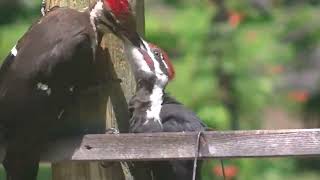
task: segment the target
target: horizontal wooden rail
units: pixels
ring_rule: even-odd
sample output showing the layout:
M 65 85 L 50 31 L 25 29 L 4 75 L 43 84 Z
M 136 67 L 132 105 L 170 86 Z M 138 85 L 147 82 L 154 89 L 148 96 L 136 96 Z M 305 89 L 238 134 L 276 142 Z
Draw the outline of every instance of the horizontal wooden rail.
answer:
M 197 133 L 155 133 L 153 134 L 120 134 L 116 135 L 100 134 L 94 135 L 92 134 L 77 138 L 60 141 L 50 144 L 48 151 L 43 154 L 43 161 L 83 160 L 88 161 L 122 161 L 127 160 L 131 161 L 142 160 L 148 161 L 153 160 L 184 159 L 194 159 L 197 147 Z M 254 157 L 273 157 L 296 156 L 320 156 L 320 129 L 301 129 L 299 130 L 262 130 L 240 131 L 218 131 L 204 132 L 200 140 L 200 158 L 231 158 Z

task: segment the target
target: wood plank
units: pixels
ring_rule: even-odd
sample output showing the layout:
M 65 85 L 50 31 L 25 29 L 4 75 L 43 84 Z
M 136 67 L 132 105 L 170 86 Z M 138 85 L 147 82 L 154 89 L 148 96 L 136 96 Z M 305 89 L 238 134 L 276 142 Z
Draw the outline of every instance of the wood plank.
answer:
M 136 161 L 145 160 L 143 161 L 156 160 L 181 159 L 191 159 L 195 158 L 197 133 L 155 133 L 153 134 L 128 134 L 110 135 L 106 134 L 88 135 L 81 137 L 52 143 L 48 152 L 43 155 L 43 160 L 56 161 L 72 160 L 77 161 L 121 161 L 125 160 Z M 240 131 L 218 131 L 204 132 L 203 138 L 201 138 L 200 154 L 200 158 L 236 158 L 259 157 L 275 157 L 298 156 L 320 156 L 320 129 L 298 129 L 296 130 L 262 130 Z

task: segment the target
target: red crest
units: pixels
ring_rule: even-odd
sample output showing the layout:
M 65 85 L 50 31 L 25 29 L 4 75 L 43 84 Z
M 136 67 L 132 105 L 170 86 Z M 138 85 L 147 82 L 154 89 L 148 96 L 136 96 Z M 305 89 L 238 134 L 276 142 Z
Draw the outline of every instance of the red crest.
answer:
M 116 16 L 120 16 L 121 14 L 125 14 L 129 13 L 130 7 L 128 0 L 104 0 L 105 2 L 106 3 L 107 3 L 114 14 Z

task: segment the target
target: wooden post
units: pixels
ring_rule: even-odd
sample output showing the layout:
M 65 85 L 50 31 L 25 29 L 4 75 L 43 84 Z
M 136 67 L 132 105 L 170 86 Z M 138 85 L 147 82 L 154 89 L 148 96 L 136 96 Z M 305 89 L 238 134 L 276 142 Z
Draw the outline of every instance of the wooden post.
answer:
M 106 88 L 101 90 L 97 93 L 89 95 L 84 95 L 78 103 L 72 107 L 72 113 L 69 114 L 68 121 L 71 127 L 77 126 L 79 129 L 83 129 L 89 132 L 99 132 L 108 128 L 119 128 L 121 132 L 128 132 L 128 116 L 127 103 L 129 99 L 133 94 L 135 89 L 135 82 L 131 71 L 123 53 L 123 47 L 122 43 L 118 38 L 111 34 L 104 35 L 101 45 L 106 51 L 106 55 L 104 60 L 107 65 L 105 70 L 108 81 Z M 125 179 L 120 163 L 86 162 L 60 162 L 52 164 L 53 180 L 121 180 Z M 87 7 L 96 0 L 47 0 L 47 9 L 56 6 L 65 6 L 81 10 Z M 136 16 L 138 32 L 142 35 L 144 34 L 144 0 L 129 0 Z

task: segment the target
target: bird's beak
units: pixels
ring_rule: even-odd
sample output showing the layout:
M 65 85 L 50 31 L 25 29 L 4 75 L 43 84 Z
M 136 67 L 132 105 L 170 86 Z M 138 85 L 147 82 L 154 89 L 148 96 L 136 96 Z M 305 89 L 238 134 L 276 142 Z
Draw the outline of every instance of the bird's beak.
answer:
M 124 37 L 127 38 L 130 43 L 137 48 L 139 48 L 145 51 L 147 51 L 147 49 L 146 45 L 143 40 L 141 36 L 135 31 L 133 32 L 134 31 L 129 31 L 125 33 Z
M 120 32 L 121 27 L 120 22 L 116 19 L 114 15 L 107 11 L 104 11 L 102 16 L 100 16 L 98 22 L 97 21 L 98 27 L 98 29 L 105 33 L 107 32 L 111 32 L 117 36 L 121 38 L 122 34 Z
M 98 21 L 96 23 L 97 27 L 102 33 L 106 33 L 110 32 L 114 34 L 122 40 L 133 45 L 134 47 L 139 48 L 145 50 L 147 50 L 146 46 L 143 41 L 143 40 L 137 32 L 136 33 L 135 26 L 131 27 L 132 23 L 134 23 L 134 19 L 132 15 L 130 14 L 124 14 L 121 16 L 117 17 L 107 8 L 105 8 L 99 16 L 99 17 L 94 20 Z
M 146 51 L 147 51 L 147 49 L 145 44 L 142 38 L 136 31 L 137 30 L 130 29 L 124 25 L 126 23 L 123 23 L 117 19 L 114 15 L 107 11 L 105 11 L 104 14 L 104 16 L 99 18 L 98 28 L 105 33 L 106 32 L 111 32 L 121 39 L 128 42 L 134 46 L 138 48 L 140 48 Z

